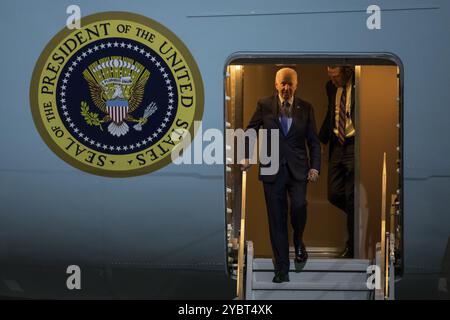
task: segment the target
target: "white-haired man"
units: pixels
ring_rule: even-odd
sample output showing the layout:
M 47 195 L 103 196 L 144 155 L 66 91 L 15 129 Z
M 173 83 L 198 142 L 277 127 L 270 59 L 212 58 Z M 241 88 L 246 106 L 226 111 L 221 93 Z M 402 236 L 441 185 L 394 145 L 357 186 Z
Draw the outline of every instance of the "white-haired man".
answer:
M 275 130 L 279 130 L 279 154 L 277 159 L 279 164 L 278 170 L 275 174 L 269 175 L 260 174 L 260 179 L 263 183 L 269 226 L 270 237 L 274 259 L 275 275 L 272 281 L 278 283 L 289 281 L 289 270 L 290 266 L 287 221 L 288 203 L 286 197 L 290 197 L 290 205 L 291 223 L 293 230 L 295 253 L 295 262 L 304 263 L 308 257 L 303 241 L 303 233 L 306 223 L 306 189 L 308 181 L 317 181 L 319 174 L 321 157 L 320 144 L 317 134 L 313 108 L 311 104 L 295 96 L 298 80 L 296 70 L 289 68 L 283 68 L 276 73 L 275 82 L 276 94 L 258 101 L 257 107 L 246 130 L 263 128 L 268 130 L 269 135 Z M 245 171 L 250 165 L 247 159 L 242 166 Z M 268 142 L 267 150 L 272 150 Z

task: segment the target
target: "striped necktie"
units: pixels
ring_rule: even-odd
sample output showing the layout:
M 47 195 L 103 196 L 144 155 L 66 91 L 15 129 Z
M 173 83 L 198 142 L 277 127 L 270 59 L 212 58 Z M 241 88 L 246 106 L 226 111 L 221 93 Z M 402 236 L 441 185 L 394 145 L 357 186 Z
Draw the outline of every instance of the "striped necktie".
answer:
M 343 145 L 345 141 L 345 135 L 346 115 L 346 87 L 345 85 L 342 89 L 341 99 L 340 100 L 339 115 L 338 132 L 338 136 L 339 142 Z

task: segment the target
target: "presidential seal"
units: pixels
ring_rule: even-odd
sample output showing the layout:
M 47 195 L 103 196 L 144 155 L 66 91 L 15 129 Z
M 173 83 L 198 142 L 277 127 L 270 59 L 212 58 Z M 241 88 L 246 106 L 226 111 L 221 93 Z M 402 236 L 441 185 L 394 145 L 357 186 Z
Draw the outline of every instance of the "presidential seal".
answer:
M 71 165 L 87 172 L 104 176 L 120 177 L 135 176 L 151 172 L 170 163 L 172 150 L 183 137 L 184 130 L 188 130 L 193 138 L 193 121 L 200 121 L 203 111 L 203 85 L 197 65 L 186 47 L 173 33 L 160 24 L 148 18 L 134 14 L 119 12 L 106 12 L 82 18 L 82 28 L 71 30 L 65 28 L 54 37 L 43 51 L 34 70 L 30 88 L 31 108 L 33 118 L 40 135 L 54 153 Z

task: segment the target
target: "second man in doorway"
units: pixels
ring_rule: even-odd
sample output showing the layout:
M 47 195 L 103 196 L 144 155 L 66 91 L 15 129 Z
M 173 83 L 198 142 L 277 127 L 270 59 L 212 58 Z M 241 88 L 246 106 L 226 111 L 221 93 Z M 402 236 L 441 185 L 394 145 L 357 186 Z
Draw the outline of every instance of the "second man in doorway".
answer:
M 352 67 L 346 66 L 330 66 L 328 69 L 328 75 L 330 79 L 326 86 L 326 90 L 328 98 L 328 110 L 319 134 L 320 141 L 324 144 L 329 144 L 328 192 L 328 198 L 331 203 L 346 213 L 347 217 L 347 223 L 348 237 L 345 249 L 341 256 L 343 258 L 353 258 L 354 254 L 354 161 L 355 120 L 354 72 Z

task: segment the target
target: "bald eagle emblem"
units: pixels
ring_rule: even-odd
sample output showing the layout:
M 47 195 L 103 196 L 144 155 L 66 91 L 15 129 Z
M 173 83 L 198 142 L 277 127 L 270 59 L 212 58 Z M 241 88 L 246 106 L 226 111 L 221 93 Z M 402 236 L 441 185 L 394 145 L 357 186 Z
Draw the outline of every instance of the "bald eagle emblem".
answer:
M 138 131 L 142 131 L 142 126 L 146 124 L 149 116 L 157 110 L 156 104 L 152 102 L 145 110 L 143 116 L 137 119 L 131 115 L 141 106 L 144 95 L 145 86 L 150 76 L 150 72 L 146 69 L 138 62 L 126 57 L 112 56 L 98 60 L 92 63 L 83 71 L 83 75 L 88 84 L 91 98 L 96 108 L 102 112 L 103 116 L 90 111 L 87 101 L 81 101 L 81 113 L 88 125 L 97 126 L 103 131 L 102 124 L 109 123 L 107 130 L 112 136 L 119 137 L 126 135 L 129 131 L 129 122 L 136 123 L 133 128 Z

